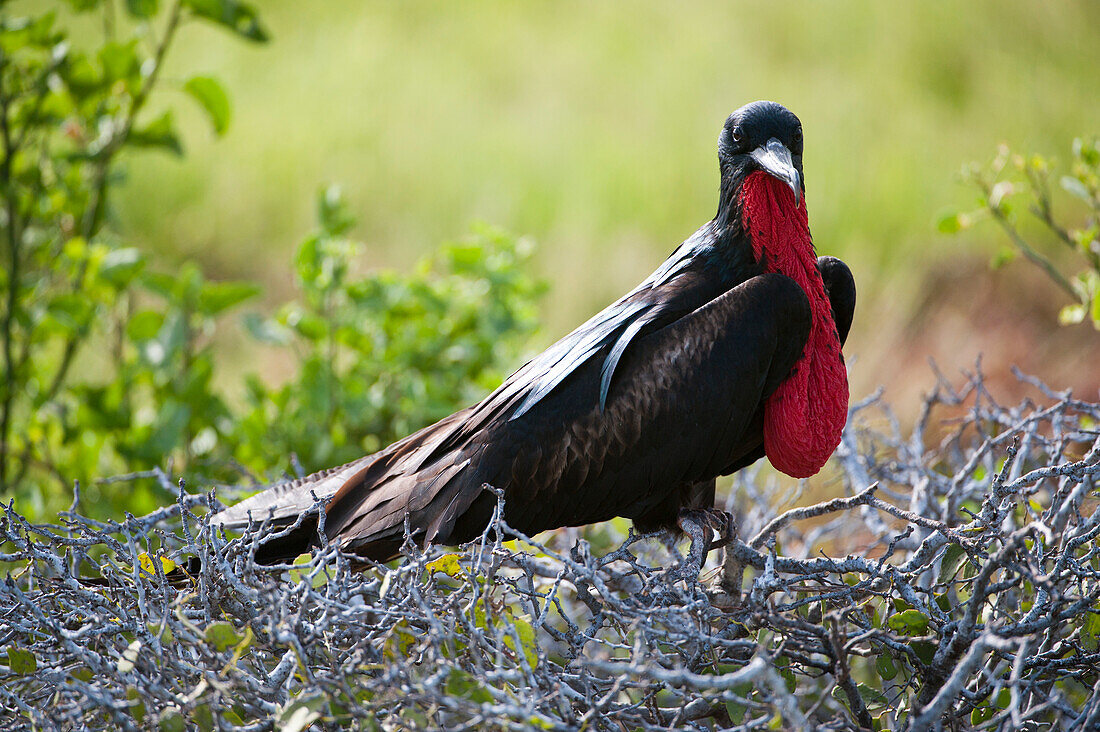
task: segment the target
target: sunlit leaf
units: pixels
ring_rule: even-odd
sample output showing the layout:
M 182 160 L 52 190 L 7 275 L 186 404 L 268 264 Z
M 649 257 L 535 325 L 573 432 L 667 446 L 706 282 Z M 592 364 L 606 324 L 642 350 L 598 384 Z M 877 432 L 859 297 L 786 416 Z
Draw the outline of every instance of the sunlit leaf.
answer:
M 228 29 L 240 36 L 253 41 L 262 42 L 269 40 L 269 34 L 260 22 L 257 11 L 250 5 L 236 0 L 184 0 L 184 4 L 191 9 L 194 14 L 211 21 Z
M 156 572 L 155 565 L 152 558 L 146 553 L 142 552 L 138 557 L 142 571 L 151 576 L 155 576 Z M 167 574 L 177 567 L 176 563 L 166 557 L 160 556 L 159 558 L 163 573 Z
M 202 285 L 198 297 L 198 309 L 200 313 L 207 315 L 216 315 L 259 294 L 262 289 L 254 283 L 235 281 L 226 282 L 207 282 Z
M 954 211 L 943 212 L 937 219 L 936 227 L 939 232 L 946 234 L 951 234 L 956 233 L 963 228 L 959 213 Z
M 143 127 L 133 130 L 128 139 L 129 143 L 135 146 L 158 149 L 163 149 L 179 156 L 183 156 L 183 147 L 174 126 L 174 119 L 171 110 L 165 112 L 153 121 Z
M 1061 325 L 1073 325 L 1078 324 L 1084 321 L 1087 312 L 1085 306 L 1080 303 L 1074 303 L 1063 307 L 1059 312 L 1058 320 Z
M 163 314 L 150 310 L 143 310 L 133 315 L 128 322 L 126 328 L 127 337 L 133 341 L 142 341 L 151 339 L 156 336 L 163 324 Z
M 140 68 L 140 60 L 137 54 L 137 41 L 133 40 L 125 43 L 117 42 L 107 42 L 100 50 L 98 56 L 107 81 L 128 80 L 137 76 Z
M 145 261 L 141 251 L 133 247 L 113 249 L 105 256 L 99 268 L 99 276 L 118 288 L 122 288 L 129 284 L 144 266 Z
M 231 109 L 229 99 L 219 81 L 213 77 L 203 76 L 195 76 L 188 80 L 184 86 L 185 91 L 193 97 L 203 108 L 206 112 L 216 133 L 220 135 L 224 134 L 228 128 L 231 115 Z
M 149 18 L 155 15 L 158 9 L 158 0 L 126 0 L 126 7 L 129 13 L 136 18 L 143 19 Z
M 22 676 L 33 674 L 37 669 L 37 659 L 31 651 L 12 646 L 7 650 L 7 664 L 13 674 Z
M 425 571 L 430 574 L 437 572 L 443 573 L 452 577 L 459 577 L 462 571 L 458 559 L 458 554 L 446 554 L 428 563 L 425 567 Z
M 1019 252 L 1011 247 L 1003 246 L 991 257 L 990 264 L 990 269 L 998 269 L 1014 260 Z
M 223 621 L 218 621 L 207 626 L 205 633 L 206 642 L 212 646 L 219 652 L 223 652 L 235 646 L 242 641 L 242 637 L 229 622 Z
M 929 623 L 928 617 L 923 614 L 918 610 L 914 609 L 908 609 L 891 615 L 887 620 L 887 624 L 890 629 L 905 635 L 921 635 L 928 629 Z
M 269 318 L 265 318 L 257 313 L 246 313 L 243 318 L 243 323 L 247 331 L 260 342 L 275 345 L 286 345 L 291 341 L 292 335 L 289 330 L 279 323 Z
M 1092 203 L 1093 198 L 1084 184 L 1078 179 L 1068 175 L 1062 177 L 1060 182 L 1063 189 L 1072 195 L 1088 203 Z

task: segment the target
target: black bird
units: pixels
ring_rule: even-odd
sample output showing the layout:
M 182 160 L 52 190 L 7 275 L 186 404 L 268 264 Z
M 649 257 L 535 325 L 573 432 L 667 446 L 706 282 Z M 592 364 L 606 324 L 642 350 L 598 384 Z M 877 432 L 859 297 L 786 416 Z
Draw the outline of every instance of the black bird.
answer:
M 760 100 L 731 113 L 719 136 L 720 195 L 717 215 L 683 243 L 644 282 L 517 370 L 486 398 L 371 455 L 336 468 L 274 486 L 214 516 L 215 525 L 238 529 L 271 516 L 273 527 L 288 526 L 314 505 L 314 495 L 326 502 L 324 531 L 343 551 L 375 560 L 393 559 L 403 543 L 406 518 L 418 543 L 458 544 L 478 537 L 490 521 L 496 499 L 485 483 L 504 492 L 506 522 L 526 534 L 627 516 L 640 531 L 698 527 L 700 514 L 713 517 L 715 480 L 767 456 L 776 468 L 799 478 L 816 473 L 836 448 L 847 416 L 848 388 L 841 348 L 852 322 L 856 287 L 847 265 L 832 257 L 816 258 L 807 223 L 802 167 L 803 137 L 800 119 L 780 104 Z M 270 563 L 296 556 L 318 542 L 315 515 L 287 536 L 262 544 L 256 559 Z

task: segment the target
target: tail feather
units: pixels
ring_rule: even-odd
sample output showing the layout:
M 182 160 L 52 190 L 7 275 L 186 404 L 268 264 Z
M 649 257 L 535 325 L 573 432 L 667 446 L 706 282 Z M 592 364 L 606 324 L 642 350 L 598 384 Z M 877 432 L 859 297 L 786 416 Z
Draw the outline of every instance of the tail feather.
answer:
M 251 521 L 260 522 L 269 519 L 278 526 L 291 523 L 313 506 L 317 500 L 327 503 L 341 486 L 348 482 L 350 478 L 373 462 L 375 455 L 369 455 L 341 466 L 323 470 L 304 477 L 278 483 L 214 515 L 211 520 L 211 526 L 233 530 L 245 529 Z

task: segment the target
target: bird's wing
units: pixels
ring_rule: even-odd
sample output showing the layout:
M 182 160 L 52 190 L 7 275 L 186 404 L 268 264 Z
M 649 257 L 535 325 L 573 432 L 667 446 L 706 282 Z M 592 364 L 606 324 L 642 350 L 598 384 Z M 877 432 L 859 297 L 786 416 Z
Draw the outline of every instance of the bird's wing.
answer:
M 703 227 L 673 252 L 653 274 L 619 300 L 590 319 L 528 363 L 501 386 L 502 395 L 522 394 L 523 400 L 509 417 L 514 420 L 527 412 L 572 373 L 598 353 L 606 354 L 601 370 L 600 406 L 604 407 L 614 371 L 623 353 L 632 340 L 654 323 L 664 322 L 701 304 L 697 298 L 679 296 L 679 288 L 669 286 L 689 269 L 710 240 L 709 227 Z M 605 348 L 614 343 L 610 351 Z
M 472 434 L 452 450 L 411 473 L 375 462 L 360 479 L 341 488 L 331 501 L 326 519 L 329 536 L 347 551 L 385 559 L 400 548 L 405 519 L 418 542 L 460 543 L 477 536 L 489 519 L 496 499 L 481 489 L 485 482 L 505 491 L 508 525 L 528 533 L 561 526 L 583 524 L 618 516 L 639 517 L 654 525 L 669 493 L 717 475 L 721 468 L 754 445 L 759 438 L 745 435 L 761 403 L 787 375 L 804 348 L 810 321 L 808 299 L 799 286 L 786 276 L 770 274 L 754 278 L 710 300 L 663 327 L 641 334 L 621 358 L 619 381 L 612 391 L 605 411 L 598 407 L 600 361 L 590 359 L 562 389 L 554 390 L 523 418 L 499 420 Z
M 854 278 L 848 266 L 840 259 L 829 256 L 818 257 L 817 264 L 831 305 L 832 313 L 841 345 L 845 343 L 853 321 L 856 298 L 856 290 Z
M 828 255 L 817 258 L 817 267 L 821 274 L 826 293 L 830 302 L 832 315 L 836 326 L 840 343 L 844 346 L 852 324 L 856 299 L 856 288 L 854 278 L 848 266 L 840 259 Z M 721 470 L 721 475 L 730 475 L 766 456 L 762 438 L 753 447 Z M 763 418 L 763 408 L 755 418 L 760 422 Z
M 403 476 L 420 476 L 422 470 L 443 456 L 460 452 L 472 437 L 496 422 L 517 418 L 528 412 L 567 378 L 598 355 L 604 353 L 601 405 L 605 400 L 617 364 L 629 343 L 646 329 L 657 328 L 705 302 L 708 296 L 699 293 L 698 279 L 685 276 L 699 251 L 709 244 L 709 231 L 705 226 L 672 253 L 658 269 L 641 284 L 522 366 L 481 402 L 456 413 L 377 452 L 347 464 L 273 486 L 213 516 L 212 524 L 229 529 L 243 529 L 251 520 L 271 519 L 277 524 L 287 524 L 314 505 L 317 499 L 331 502 L 341 488 L 356 486 L 377 486 L 375 511 L 390 506 L 395 517 L 407 510 Z M 329 525 L 338 527 L 344 514 L 338 512 Z M 390 490 L 382 490 L 382 483 L 392 483 Z M 436 482 L 447 476 L 435 476 Z

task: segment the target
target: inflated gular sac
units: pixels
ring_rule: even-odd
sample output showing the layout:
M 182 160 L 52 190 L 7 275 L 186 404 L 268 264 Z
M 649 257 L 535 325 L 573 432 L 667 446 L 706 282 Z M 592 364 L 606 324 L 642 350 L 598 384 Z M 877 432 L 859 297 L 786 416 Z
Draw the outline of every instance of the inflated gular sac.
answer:
M 810 334 L 802 355 L 790 375 L 767 400 L 765 407 L 764 441 L 766 456 L 777 469 L 796 478 L 808 477 L 818 472 L 838 446 L 847 417 L 848 399 L 848 380 L 839 337 L 821 275 L 818 269 L 805 205 L 799 207 L 788 185 L 763 172 L 755 172 L 746 177 L 742 190 L 743 218 L 757 259 L 763 262 L 767 271 L 783 274 L 795 280 L 808 295 L 813 316 Z

